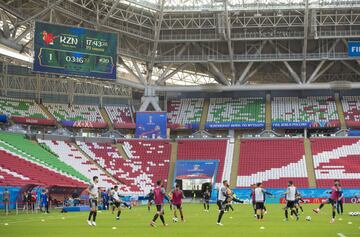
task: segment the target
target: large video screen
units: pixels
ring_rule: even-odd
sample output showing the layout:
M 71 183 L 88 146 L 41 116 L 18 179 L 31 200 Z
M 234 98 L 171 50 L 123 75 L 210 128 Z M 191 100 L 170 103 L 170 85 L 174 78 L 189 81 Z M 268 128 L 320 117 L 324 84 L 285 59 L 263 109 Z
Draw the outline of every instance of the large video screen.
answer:
M 36 72 L 83 76 L 90 77 L 108 79 L 116 79 L 117 47 L 117 34 L 113 33 L 96 31 L 88 29 L 70 26 L 58 25 L 42 22 L 36 22 L 34 36 L 34 57 L 33 70 Z
M 136 128 L 135 137 L 142 138 L 166 138 L 167 120 L 166 112 L 137 112 L 136 115 Z
M 218 160 L 177 160 L 175 166 L 175 173 L 174 178 L 176 183 L 181 182 L 183 190 L 201 190 L 203 184 L 207 183 L 212 184 L 215 182 L 218 165 Z

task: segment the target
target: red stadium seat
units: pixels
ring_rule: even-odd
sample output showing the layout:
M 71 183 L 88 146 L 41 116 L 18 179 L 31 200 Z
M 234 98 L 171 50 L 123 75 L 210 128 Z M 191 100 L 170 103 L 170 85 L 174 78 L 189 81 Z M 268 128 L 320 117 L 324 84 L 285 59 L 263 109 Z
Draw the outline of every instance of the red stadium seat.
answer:
M 240 187 L 247 187 L 258 182 L 263 182 L 265 186 L 269 188 L 277 188 L 286 187 L 288 181 L 290 180 L 294 181 L 297 187 L 308 187 L 308 182 L 303 139 L 242 139 L 240 147 L 240 155 L 238 171 L 237 186 Z
M 311 144 L 317 187 L 327 187 L 332 186 L 334 179 L 340 179 L 343 187 L 348 188 L 356 188 L 360 186 L 360 139 L 356 138 L 314 138 L 309 140 L 311 140 Z

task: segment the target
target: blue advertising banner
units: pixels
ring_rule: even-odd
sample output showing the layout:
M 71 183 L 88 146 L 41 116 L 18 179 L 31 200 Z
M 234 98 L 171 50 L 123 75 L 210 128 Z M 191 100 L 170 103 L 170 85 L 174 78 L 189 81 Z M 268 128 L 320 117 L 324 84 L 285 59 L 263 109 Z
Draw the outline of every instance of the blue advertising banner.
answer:
M 210 122 L 205 124 L 205 128 L 210 129 L 221 129 L 240 128 L 263 128 L 265 127 L 265 123 L 263 122 L 224 122 L 220 123 L 214 122 Z
M 360 57 L 360 44 L 359 40 L 358 42 L 352 41 L 354 42 L 348 42 L 348 55 L 352 57 Z
M 140 138 L 166 138 L 167 120 L 166 112 L 137 112 L 136 115 L 136 130 L 135 137 Z
M 328 193 L 332 190 L 328 189 L 320 188 L 304 188 L 302 189 L 298 189 L 302 196 L 302 198 L 314 199 L 327 198 L 331 195 Z M 280 203 L 280 199 L 285 197 L 284 196 L 285 188 L 283 189 L 265 189 L 269 192 L 275 196 L 273 197 L 266 197 L 266 202 L 268 203 L 272 203 L 276 204 Z M 250 188 L 246 188 L 244 189 L 235 189 L 233 190 L 236 195 L 239 199 L 243 200 L 247 203 L 251 202 L 250 194 L 251 192 Z M 344 197 L 349 198 L 360 197 L 360 189 L 343 188 Z
M 318 121 L 316 122 L 272 122 L 272 127 L 275 128 L 322 128 L 337 127 L 341 124 L 340 123 L 339 121 Z
M 311 123 L 309 122 L 273 122 L 272 125 L 273 128 L 303 128 L 307 127 L 306 128 L 311 126 Z
M 352 130 L 350 129 L 348 133 L 348 136 L 360 136 L 360 130 Z
M 211 179 L 211 183 L 213 183 L 216 178 L 217 171 L 218 167 L 218 161 L 216 160 L 192 160 L 190 161 L 186 160 L 177 160 L 175 166 L 174 182 L 175 184 L 175 180 L 192 179 Z
M 7 122 L 7 116 L 3 114 L 1 114 L 0 117 L 0 122 L 5 123 Z

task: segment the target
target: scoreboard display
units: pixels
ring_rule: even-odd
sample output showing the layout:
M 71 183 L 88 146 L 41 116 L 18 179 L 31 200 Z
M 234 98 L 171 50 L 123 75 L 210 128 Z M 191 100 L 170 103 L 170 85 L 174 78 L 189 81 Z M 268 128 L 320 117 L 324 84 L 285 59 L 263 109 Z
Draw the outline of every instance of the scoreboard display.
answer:
M 52 24 L 38 21 L 35 22 L 34 43 L 34 56 L 33 71 L 44 73 L 52 73 L 82 76 L 109 79 L 116 79 L 117 47 L 117 33 L 101 32 L 83 28 Z

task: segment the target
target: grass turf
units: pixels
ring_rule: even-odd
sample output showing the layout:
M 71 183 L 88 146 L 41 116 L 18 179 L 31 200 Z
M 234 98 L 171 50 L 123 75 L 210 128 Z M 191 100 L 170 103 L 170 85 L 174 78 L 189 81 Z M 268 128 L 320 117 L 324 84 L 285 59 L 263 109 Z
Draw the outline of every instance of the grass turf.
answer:
M 360 236 L 360 216 L 349 216 L 348 212 L 360 211 L 360 205 L 350 204 L 345 205 L 345 214 L 341 216 L 336 216 L 336 224 L 329 224 L 331 214 L 330 205 L 325 206 L 320 214 L 313 214 L 312 209 L 315 205 L 303 205 L 304 211 L 301 215 L 299 223 L 292 219 L 288 222 L 283 221 L 284 213 L 280 204 L 267 205 L 268 212 L 263 221 L 259 221 L 254 218 L 252 208 L 248 205 L 234 205 L 235 211 L 233 212 L 225 213 L 222 222 L 225 225 L 221 227 L 216 225 L 216 220 L 218 212 L 215 205 L 211 205 L 209 213 L 203 211 L 202 205 L 198 204 L 184 204 L 185 223 L 172 223 L 172 215 L 167 204 L 166 208 L 165 219 L 169 225 L 168 227 L 162 227 L 160 219 L 158 219 L 156 228 L 149 227 L 149 223 L 153 216 L 155 211 L 154 205 L 149 213 L 145 206 L 135 207 L 131 210 L 123 209 L 120 222 L 115 220 L 115 216 L 109 211 L 103 211 L 98 214 L 96 227 L 89 226 L 86 222 L 88 212 L 68 213 L 61 213 L 54 211 L 49 214 L 37 213 L 39 214 L 29 214 L 23 213 L 16 215 L 12 213 L 6 217 L 2 211 L 0 214 L 0 236 L 9 237 L 16 236 L 37 237 L 41 236 L 58 237 L 87 236 L 85 237 L 116 235 L 127 237 L 152 236 L 161 237 L 170 237 L 184 236 L 188 237 L 197 236 L 203 237 L 220 236 L 272 236 L 277 237 L 286 236 L 307 237 L 314 236 L 319 237 L 344 236 L 349 237 Z M 309 222 L 305 220 L 305 216 L 311 216 L 313 220 Z M 259 228 L 264 226 L 264 230 Z

